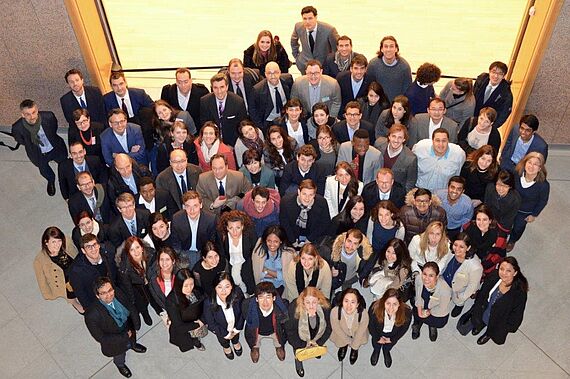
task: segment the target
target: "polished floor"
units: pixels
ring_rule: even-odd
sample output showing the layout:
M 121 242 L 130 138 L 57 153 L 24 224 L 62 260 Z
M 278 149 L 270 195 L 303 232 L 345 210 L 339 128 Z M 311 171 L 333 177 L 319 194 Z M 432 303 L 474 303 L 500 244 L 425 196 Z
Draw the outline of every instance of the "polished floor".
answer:
M 458 335 L 454 319 L 442 330 L 436 343 L 429 342 L 425 325 L 419 340 L 412 341 L 410 333 L 404 336 L 393 351 L 393 367 L 386 370 L 381 361 L 375 368 L 369 364 L 370 345 L 362 348 L 358 362 L 352 367 L 346 361 L 343 367 L 336 359 L 336 348 L 329 342 L 329 352 L 323 359 L 306 362 L 306 378 L 368 378 L 382 376 L 413 378 L 565 378 L 570 377 L 570 324 L 568 320 L 570 278 L 568 274 L 570 237 L 567 212 L 570 207 L 570 150 L 552 150 L 548 163 L 551 190 L 550 203 L 534 225 L 530 226 L 514 252 L 529 280 L 531 289 L 523 324 L 517 333 L 509 335 L 505 345 L 499 347 L 491 342 L 483 346 L 476 345 L 476 337 Z M 35 281 L 32 263 L 39 247 L 41 234 L 46 226 L 57 225 L 69 234 L 72 227 L 65 205 L 59 194 L 51 198 L 45 194 L 45 183 L 36 170 L 27 160 L 23 149 L 13 152 L 0 148 L 0 233 L 0 378 L 117 378 L 121 377 L 109 358 L 102 356 L 98 345 L 89 335 L 81 317 L 64 300 L 44 301 Z M 242 357 L 227 361 L 215 338 L 210 335 L 205 339 L 206 351 L 182 353 L 169 343 L 166 329 L 156 316 L 153 327 L 142 326 L 140 341 L 149 348 L 146 354 L 127 353 L 127 362 L 136 378 L 296 378 L 291 349 L 288 345 L 286 362 L 278 362 L 270 342 L 262 345 L 260 363 L 251 363 L 247 346 Z

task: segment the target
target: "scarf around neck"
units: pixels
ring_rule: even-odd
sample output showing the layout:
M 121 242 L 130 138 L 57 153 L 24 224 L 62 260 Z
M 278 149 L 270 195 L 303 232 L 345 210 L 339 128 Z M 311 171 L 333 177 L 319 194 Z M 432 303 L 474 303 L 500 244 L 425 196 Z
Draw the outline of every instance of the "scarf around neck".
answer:
M 41 116 L 42 115 L 38 114 L 38 118 L 34 124 L 30 124 L 24 119 L 22 119 L 24 128 L 30 133 L 32 143 L 37 146 L 43 146 L 38 135 L 41 125 Z

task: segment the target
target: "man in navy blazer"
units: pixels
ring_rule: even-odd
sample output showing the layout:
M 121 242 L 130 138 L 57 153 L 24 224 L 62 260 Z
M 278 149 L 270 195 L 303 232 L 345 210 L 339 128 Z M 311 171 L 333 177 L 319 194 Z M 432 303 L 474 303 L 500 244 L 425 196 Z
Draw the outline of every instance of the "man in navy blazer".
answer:
M 401 208 L 404 204 L 406 192 L 402 185 L 394 180 L 394 176 L 392 170 L 388 168 L 381 168 L 376 174 L 375 180 L 365 185 L 362 192 L 362 196 L 364 200 L 365 208 L 368 212 L 381 200 L 390 200 L 397 208 Z
M 508 70 L 507 64 L 499 61 L 494 61 L 489 68 L 489 73 L 483 73 L 477 77 L 473 89 L 473 93 L 476 100 L 476 105 L 474 111 L 474 116 L 478 117 L 480 110 L 485 107 L 492 107 L 497 113 L 497 117 L 492 127 L 497 128 L 501 127 L 511 113 L 513 98 L 510 83 L 504 78 Z
M 91 173 L 84 171 L 77 175 L 76 180 L 79 191 L 70 196 L 67 204 L 69 213 L 74 223 L 77 221 L 76 218 L 82 211 L 86 211 L 92 217 L 101 224 L 109 224 L 111 221 L 112 211 L 110 198 L 103 184 L 96 184 Z
M 56 191 L 55 184 L 56 177 L 54 172 L 49 165 L 49 161 L 63 162 L 67 157 L 67 151 L 65 143 L 61 137 L 57 135 L 58 125 L 57 120 L 53 112 L 47 111 L 39 111 L 37 104 L 33 100 L 28 99 L 21 101 L 20 108 L 22 117 L 12 125 L 12 134 L 16 142 L 24 146 L 27 155 L 29 159 L 35 166 L 39 168 L 40 174 L 48 181 L 47 188 L 47 192 L 49 196 L 54 196 Z
M 146 165 L 148 161 L 145 149 L 145 144 L 140 125 L 127 122 L 127 115 L 121 108 L 116 108 L 111 111 L 108 121 L 110 128 L 103 131 L 100 136 L 103 156 L 106 164 L 110 167 L 112 166 L 114 157 L 118 154 L 123 153 L 128 155 L 138 163 Z
M 81 142 L 77 141 L 71 144 L 69 148 L 71 158 L 66 159 L 58 165 L 58 177 L 61 195 L 67 201 L 71 195 L 79 191 L 76 184 L 76 177 L 79 172 L 89 171 L 97 183 L 107 184 L 107 167 L 103 165 L 99 158 L 96 156 L 87 156 L 86 151 Z
M 328 54 L 323 63 L 323 74 L 336 79 L 340 72 L 348 71 L 352 60 L 358 54 L 352 50 L 352 41 L 350 37 L 343 35 L 338 38 L 337 43 L 337 51 Z
M 82 72 L 77 69 L 70 69 L 65 75 L 66 82 L 71 90 L 65 94 L 60 98 L 60 102 L 63 113 L 71 129 L 78 130 L 73 117 L 73 111 L 83 108 L 88 110 L 90 115 L 91 121 L 98 122 L 106 124 L 107 119 L 103 97 L 99 88 L 91 86 L 85 86 Z
M 247 113 L 244 101 L 241 97 L 228 91 L 228 80 L 226 75 L 222 73 L 218 73 L 210 79 L 213 93 L 203 96 L 200 100 L 200 122 L 202 126 L 207 121 L 212 121 L 219 127 L 222 141 L 229 146 L 234 146 L 238 136 L 237 129 L 241 121 L 247 117 Z
M 172 84 L 168 84 L 163 87 L 161 93 L 161 99 L 166 101 L 175 109 L 188 111 L 195 122 L 200 121 L 200 99 L 209 93 L 209 90 L 202 84 L 192 82 L 191 73 L 189 69 L 185 68 L 178 68 L 175 73 L 176 83 Z
M 169 192 L 156 187 L 154 180 L 150 177 L 141 177 L 138 183 L 138 193 L 135 197 L 135 203 L 137 208 L 142 209 L 146 209 L 151 213 L 159 212 L 168 220 L 172 220 L 172 217 L 178 210 L 177 206 Z
M 268 62 L 265 68 L 265 74 L 266 78 L 256 84 L 253 88 L 253 101 L 249 109 L 249 113 L 252 120 L 255 124 L 265 132 L 272 123 L 274 119 L 281 116 L 280 112 L 284 105 L 291 97 L 291 88 L 293 84 L 293 79 L 291 74 L 281 74 L 281 70 L 276 62 Z M 277 103 L 277 96 L 275 91 L 277 91 L 281 100 L 280 104 Z
M 128 88 L 124 73 L 120 72 L 112 72 L 110 79 L 110 83 L 113 90 L 104 95 L 105 111 L 109 112 L 114 109 L 118 108 L 123 110 L 128 116 L 129 120 L 133 119 L 143 107 L 153 107 L 153 101 L 147 93 L 143 89 L 135 88 Z
M 355 132 L 360 129 L 365 129 L 368 133 L 370 145 L 374 144 L 375 126 L 371 123 L 362 119 L 362 112 L 360 103 L 356 101 L 349 101 L 344 109 L 346 119 L 336 123 L 332 126 L 332 130 L 338 142 L 341 144 L 348 141 L 352 141 Z
M 548 154 L 548 145 L 544 139 L 536 132 L 539 126 L 539 119 L 533 114 L 523 115 L 518 125 L 513 127 L 501 154 L 500 167 L 514 173 L 516 164 L 527 154 L 531 152 L 535 152 L 542 153 L 546 162 Z
M 366 96 L 368 91 L 368 87 L 372 81 L 372 80 L 366 73 L 368 62 L 364 55 L 358 54 L 351 60 L 349 71 L 344 71 L 338 74 L 336 78 L 339 84 L 341 92 L 341 104 L 340 109 L 344 110 L 347 104 L 351 101 L 357 100 L 362 97 Z M 344 115 L 339 114 L 338 119 L 345 119 Z
M 150 213 L 146 208 L 144 209 L 136 208 L 134 196 L 130 193 L 126 193 L 119 195 L 115 202 L 115 205 L 118 210 L 120 215 L 110 224 L 109 233 L 109 240 L 115 248 L 119 247 L 129 236 L 137 236 L 142 239 L 148 234 L 150 226 L 149 225 Z

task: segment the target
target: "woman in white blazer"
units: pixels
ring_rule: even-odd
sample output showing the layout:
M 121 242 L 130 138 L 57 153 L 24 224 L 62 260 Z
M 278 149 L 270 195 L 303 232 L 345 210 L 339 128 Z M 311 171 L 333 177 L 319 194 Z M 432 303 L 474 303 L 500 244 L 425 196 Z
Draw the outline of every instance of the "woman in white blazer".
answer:
M 351 197 L 362 193 L 363 183 L 358 180 L 352 168 L 348 162 L 341 161 L 336 166 L 334 176 L 330 176 L 326 179 L 324 196 L 327 201 L 331 219 L 340 213 L 344 208 Z
M 453 256 L 449 261 L 441 276 L 452 289 L 452 301 L 455 306 L 451 313 L 452 318 L 460 315 L 463 309 L 464 303 L 476 292 L 479 287 L 483 271 L 480 260 L 471 247 L 471 241 L 468 234 L 461 232 L 456 237 L 452 246 Z

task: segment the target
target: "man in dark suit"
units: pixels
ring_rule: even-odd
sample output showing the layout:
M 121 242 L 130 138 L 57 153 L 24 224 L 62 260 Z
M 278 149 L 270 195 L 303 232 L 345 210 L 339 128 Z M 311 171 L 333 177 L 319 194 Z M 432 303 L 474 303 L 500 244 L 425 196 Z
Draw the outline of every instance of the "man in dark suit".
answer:
M 265 132 L 271 125 L 274 119 L 281 116 L 281 111 L 286 102 L 291 98 L 291 88 L 293 84 L 293 79 L 291 74 L 281 74 L 280 68 L 276 62 L 268 62 L 265 68 L 265 74 L 266 78 L 256 84 L 253 88 L 253 99 L 249 109 L 249 114 L 253 122 Z
M 173 247 L 180 252 L 180 261 L 177 263 L 182 267 L 188 267 L 192 268 L 196 262 L 200 259 L 200 250 L 207 241 L 214 241 L 216 236 L 216 226 L 217 222 L 216 215 L 208 211 L 202 209 L 203 205 L 201 195 L 196 191 L 190 190 L 183 195 L 182 200 L 184 208 L 176 213 L 173 217 L 171 228 L 175 242 Z
M 65 94 L 60 98 L 60 102 L 63 113 L 69 125 L 70 130 L 78 130 L 73 116 L 73 111 L 83 108 L 88 110 L 90 115 L 91 121 L 106 124 L 107 120 L 103 97 L 99 88 L 91 86 L 85 86 L 82 72 L 77 69 L 70 69 L 65 75 L 66 82 L 71 90 Z
M 279 191 L 281 196 L 292 192 L 296 193 L 301 182 L 306 179 L 311 179 L 315 184 L 318 194 L 322 196 L 324 195 L 325 184 L 326 180 L 326 174 L 319 164 L 315 162 L 317 155 L 313 145 L 308 144 L 301 147 L 297 153 L 297 159 L 289 163 L 285 166 L 279 187 Z
M 339 35 L 335 27 L 326 23 L 317 21 L 317 10 L 312 6 L 306 6 L 301 11 L 302 21 L 295 24 L 290 43 L 293 55 L 296 60 L 296 64 L 301 73 L 305 74 L 306 65 L 309 60 L 314 59 L 318 60 L 322 64 L 329 53 L 336 51 Z
M 244 71 L 244 67 L 242 61 L 238 58 L 232 58 L 228 64 L 227 74 L 229 85 L 229 91 L 230 91 L 240 96 L 244 100 L 246 109 L 249 114 L 249 110 L 253 101 L 253 88 L 259 81 L 261 77 L 249 71 Z
M 111 207 L 111 202 L 103 184 L 96 184 L 92 176 L 87 170 L 76 175 L 76 184 L 79 191 L 70 196 L 68 203 L 68 209 L 74 224 L 78 215 L 83 211 L 87 211 L 91 217 L 103 224 L 110 224 L 112 214 Z
M 323 74 L 337 79 L 338 74 L 345 71 L 348 71 L 352 60 L 358 53 L 353 52 L 352 47 L 352 40 L 348 36 L 344 35 L 338 38 L 336 52 L 332 52 L 328 54 L 323 63 Z
M 496 61 L 489 66 L 489 73 L 483 73 L 478 76 L 474 84 L 473 91 L 476 101 L 476 105 L 474 111 L 474 116 L 478 117 L 480 110 L 485 107 L 492 107 L 497 113 L 497 117 L 493 125 L 494 129 L 501 127 L 511 113 L 513 98 L 510 83 L 504 78 L 508 71 L 508 67 L 504 62 Z
M 356 101 L 349 101 L 345 107 L 345 118 L 347 119 L 338 122 L 333 125 L 332 130 L 338 142 L 342 144 L 343 142 L 352 141 L 355 132 L 359 129 L 363 129 L 368 131 L 370 145 L 374 145 L 375 127 L 372 123 L 362 119 L 362 110 L 360 103 Z
M 132 159 L 125 154 L 119 154 L 115 157 L 113 166 L 110 169 L 110 174 L 108 184 L 108 193 L 110 198 L 111 204 L 114 204 L 117 197 L 124 192 L 128 192 L 134 195 L 138 194 L 138 185 L 142 177 L 151 176 L 149 170 L 143 165 L 138 164 Z
M 200 122 L 202 126 L 207 121 L 213 121 L 219 127 L 222 141 L 229 146 L 234 146 L 238 136 L 237 129 L 241 121 L 247 117 L 247 113 L 244 101 L 241 97 L 233 93 L 228 93 L 228 80 L 225 74 L 219 73 L 210 78 L 213 93 L 203 96 L 200 100 Z
M 100 137 L 102 152 L 105 162 L 109 167 L 112 165 L 113 159 L 117 154 L 123 153 L 127 154 L 137 162 L 145 165 L 148 163 L 147 156 L 145 149 L 146 146 L 142 131 L 140 126 L 136 124 L 127 122 L 127 114 L 120 108 L 111 110 L 108 121 L 110 128 L 104 130 Z
M 174 200 L 178 210 L 182 210 L 182 195 L 189 190 L 195 190 L 197 186 L 199 176 L 202 171 L 200 167 L 194 164 L 188 163 L 187 157 L 185 151 L 180 149 L 175 149 L 170 154 L 170 167 L 164 170 L 157 176 L 156 183 L 157 188 L 168 192 Z
M 521 117 L 518 127 L 514 125 L 502 151 L 500 162 L 500 167 L 514 173 L 515 167 L 522 158 L 527 154 L 531 152 L 535 152 L 542 153 L 546 162 L 548 155 L 548 145 L 544 139 L 536 132 L 539 126 L 539 119 L 534 115 L 528 114 Z
M 120 108 L 128 115 L 128 119 L 131 120 L 138 115 L 139 111 L 144 107 L 153 108 L 153 101 L 147 93 L 143 89 L 135 88 L 129 88 L 123 72 L 113 72 L 110 77 L 110 83 L 113 90 L 104 95 L 105 111 L 109 112 L 114 109 Z
M 94 286 L 95 295 L 99 301 L 93 303 L 92 307 L 88 309 L 85 315 L 85 323 L 90 333 L 95 340 L 101 344 L 101 350 L 104 355 L 108 357 L 113 357 L 113 362 L 116 366 L 121 374 L 127 378 L 132 376 L 130 369 L 125 365 L 126 351 L 130 349 L 138 353 L 146 353 L 146 347 L 136 342 L 136 330 L 140 328 L 140 317 L 134 305 L 120 289 L 114 287 L 111 280 L 106 277 L 100 277 L 95 281 Z
M 161 99 L 166 101 L 175 109 L 180 110 L 184 110 L 189 112 L 193 120 L 199 123 L 200 117 L 200 99 L 209 93 L 209 90 L 203 84 L 197 83 L 193 83 L 190 70 L 186 68 L 178 68 L 175 75 L 176 79 L 176 84 L 168 84 L 163 87 L 161 93 Z
M 169 193 L 164 190 L 156 188 L 154 180 L 150 177 L 142 177 L 138 184 L 139 193 L 135 197 L 135 201 L 137 208 L 143 209 L 147 209 L 150 213 L 159 212 L 169 220 L 171 220 L 173 215 L 178 211 L 176 204 Z
M 381 168 L 376 175 L 376 180 L 365 185 L 362 192 L 362 196 L 364 199 L 365 207 L 368 212 L 381 200 L 390 200 L 397 208 L 401 208 L 404 204 L 405 197 L 406 193 L 404 188 L 401 184 L 394 181 L 393 171 L 388 168 Z
M 341 105 L 340 109 L 344 110 L 346 106 L 350 101 L 354 101 L 366 96 L 368 92 L 368 87 L 372 80 L 366 73 L 368 63 L 366 57 L 360 54 L 359 54 L 354 57 L 350 63 L 350 70 L 339 73 L 336 78 L 339 84 L 341 92 Z M 344 119 L 344 115 L 339 115 L 339 118 Z
M 75 142 L 70 145 L 69 149 L 71 157 L 62 162 L 58 166 L 58 176 L 60 191 L 63 198 L 67 201 L 74 193 L 78 192 L 76 180 L 76 175 L 81 172 L 88 171 L 97 183 L 107 184 L 107 167 L 102 164 L 98 157 L 94 156 L 86 156 L 86 151 L 81 142 Z
M 65 143 L 61 137 L 57 135 L 58 125 L 55 115 L 50 111 L 39 111 L 37 104 L 33 100 L 28 99 L 21 101 L 20 108 L 22 117 L 12 125 L 12 134 L 16 142 L 24 146 L 28 157 L 32 164 L 39 168 L 40 174 L 48 181 L 47 188 L 47 192 L 49 196 L 54 196 L 56 191 L 55 184 L 56 177 L 49 165 L 49 161 L 55 161 L 59 164 L 67 158 L 67 151 Z
M 252 185 L 245 177 L 242 172 L 229 169 L 226 156 L 222 154 L 215 154 L 211 159 L 210 163 L 212 168 L 211 171 L 201 173 L 198 182 L 196 189 L 200 194 L 204 204 L 209 210 L 217 214 L 229 209 L 236 209 L 237 204 L 252 187 Z
M 104 276 L 110 278 L 114 284 L 118 283 L 117 269 L 113 255 L 104 248 L 99 242 L 94 234 L 89 233 L 82 236 L 80 240 L 81 253 L 77 255 L 69 271 L 69 280 L 74 292 L 82 306 L 87 310 L 94 303 L 98 301 L 93 292 L 93 285 L 97 278 Z
M 109 230 L 109 240 L 115 248 L 119 247 L 129 236 L 136 236 L 142 239 L 148 234 L 150 212 L 146 209 L 140 209 L 135 207 L 135 197 L 130 193 L 122 193 L 116 200 L 115 204 L 120 214 L 111 224 Z

